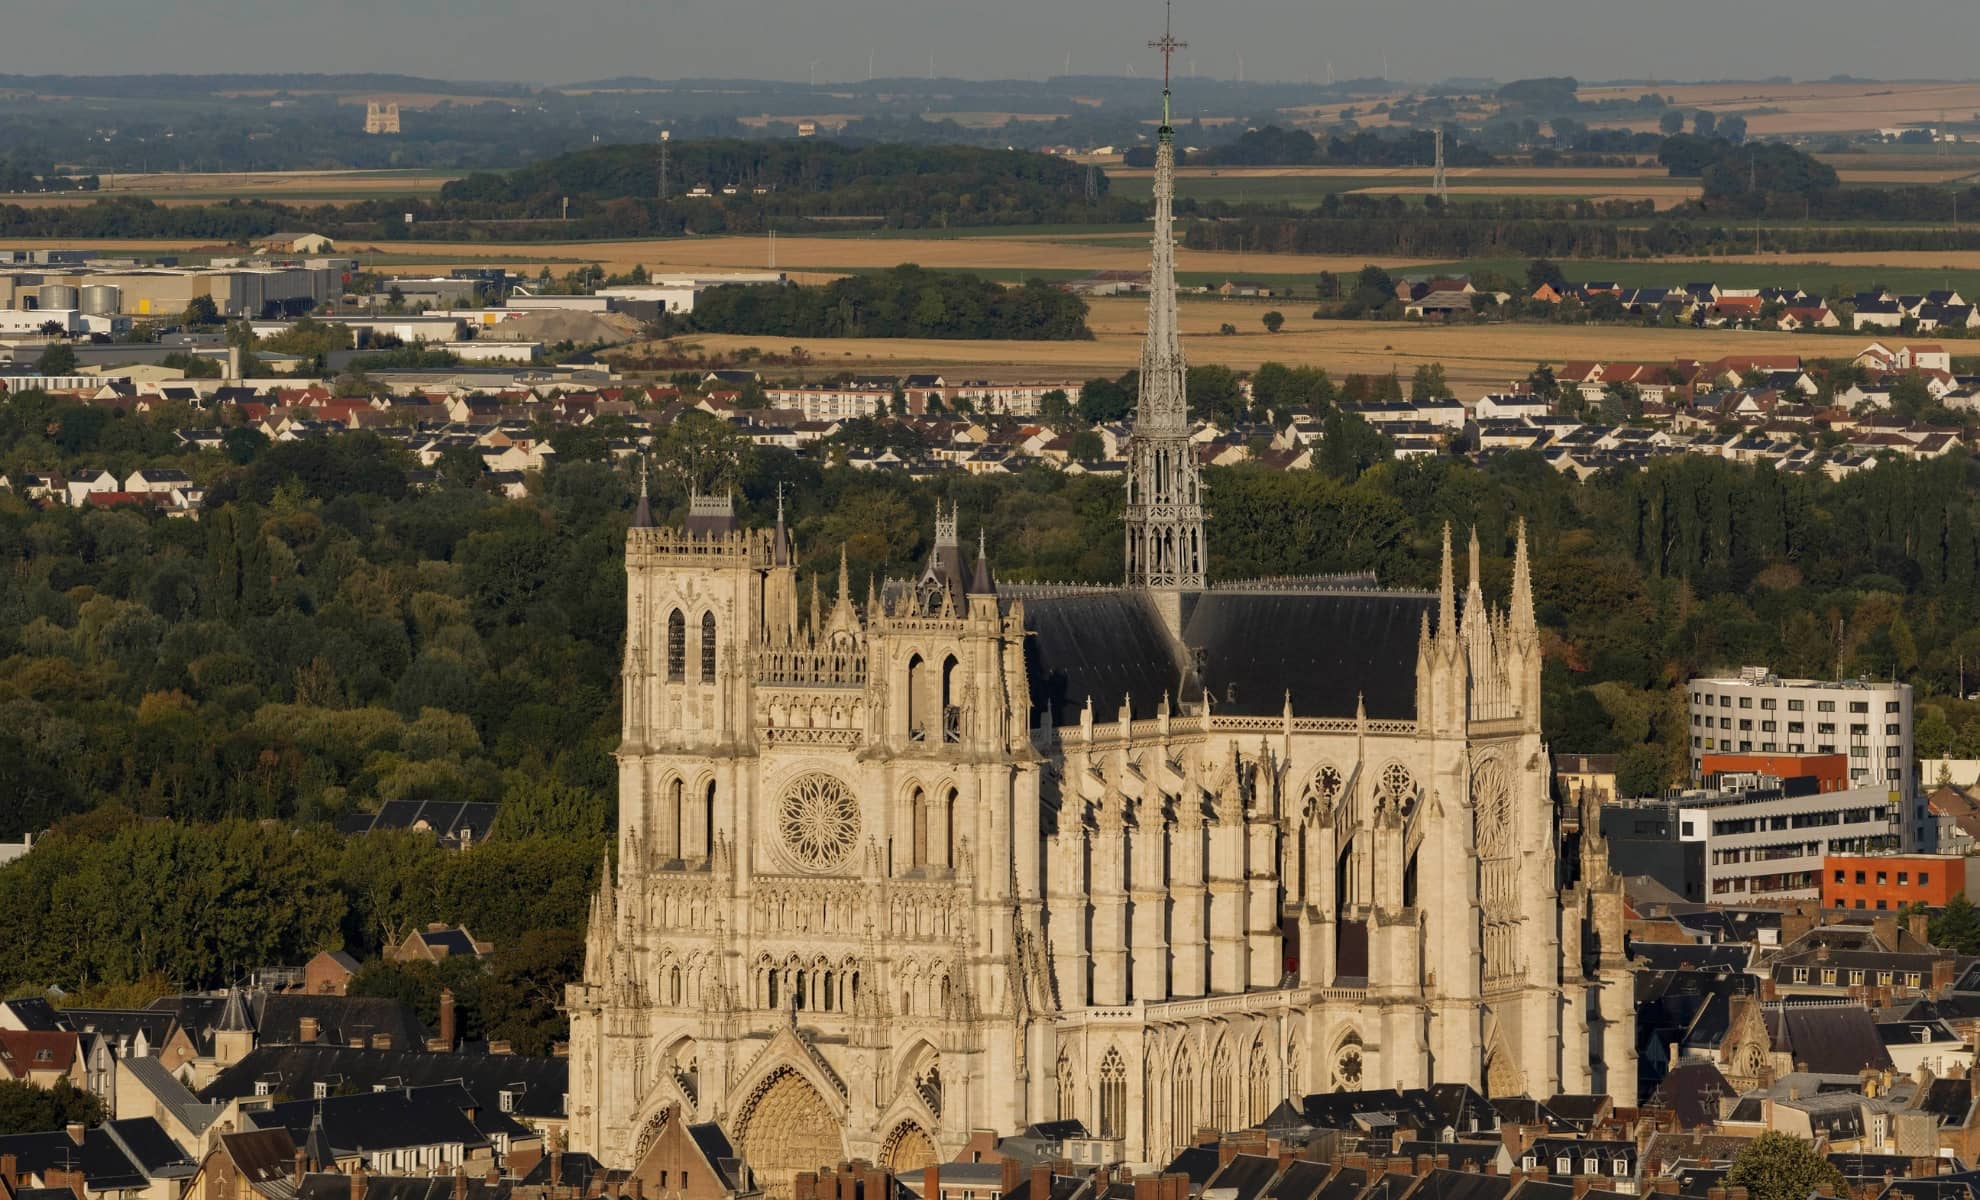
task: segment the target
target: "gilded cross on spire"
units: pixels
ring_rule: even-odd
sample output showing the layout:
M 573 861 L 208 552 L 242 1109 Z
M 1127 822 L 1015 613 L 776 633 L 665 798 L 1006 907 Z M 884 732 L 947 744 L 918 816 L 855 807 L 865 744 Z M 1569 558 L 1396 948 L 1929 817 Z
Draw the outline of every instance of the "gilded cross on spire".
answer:
M 1168 129 L 1170 125 L 1169 99 L 1172 57 L 1176 51 L 1187 48 L 1187 43 L 1174 38 L 1172 32 L 1172 0 L 1165 2 L 1165 29 L 1161 40 L 1151 41 L 1148 45 L 1162 54 L 1164 61 L 1164 106 L 1163 129 Z

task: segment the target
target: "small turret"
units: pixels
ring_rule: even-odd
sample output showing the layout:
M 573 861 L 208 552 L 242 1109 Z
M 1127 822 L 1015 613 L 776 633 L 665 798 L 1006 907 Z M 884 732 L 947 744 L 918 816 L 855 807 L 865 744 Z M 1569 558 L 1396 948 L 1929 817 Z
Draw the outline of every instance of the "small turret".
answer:
M 655 524 L 649 501 L 648 490 L 648 474 L 646 461 L 643 455 L 640 461 L 640 488 L 637 502 L 631 523 L 632 528 L 653 528 Z
M 1517 525 L 1510 617 L 1512 632 L 1516 637 L 1529 638 L 1536 632 L 1536 625 L 1526 524 L 1522 516 Z
M 974 570 L 969 587 L 969 594 L 973 596 L 994 596 L 996 589 L 995 582 L 987 555 L 987 544 L 983 531 L 979 530 L 979 546 Z

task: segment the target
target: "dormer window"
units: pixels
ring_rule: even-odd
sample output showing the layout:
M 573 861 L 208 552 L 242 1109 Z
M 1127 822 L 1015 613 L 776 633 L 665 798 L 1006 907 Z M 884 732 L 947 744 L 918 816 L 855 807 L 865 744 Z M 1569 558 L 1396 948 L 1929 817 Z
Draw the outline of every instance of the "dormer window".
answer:
M 265 1097 L 271 1095 L 271 1086 L 269 1082 L 265 1080 L 257 1080 L 254 1085 L 254 1095 L 258 1097 Z
M 499 1092 L 498 1101 L 499 1110 L 504 1113 L 512 1113 L 514 1109 L 515 1093 L 511 1090 L 505 1089 Z

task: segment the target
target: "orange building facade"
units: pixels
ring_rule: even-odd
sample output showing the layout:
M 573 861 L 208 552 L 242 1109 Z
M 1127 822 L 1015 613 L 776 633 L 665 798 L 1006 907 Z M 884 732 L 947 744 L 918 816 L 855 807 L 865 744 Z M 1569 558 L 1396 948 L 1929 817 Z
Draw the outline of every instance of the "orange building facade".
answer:
M 1921 903 L 1930 908 L 1941 908 L 1957 895 L 1980 896 L 1980 857 L 1929 854 L 1825 856 L 1821 882 L 1821 904 L 1826 908 L 1893 911 Z
M 1819 791 L 1824 793 L 1844 790 L 1850 787 L 1848 757 L 1842 754 L 1814 755 L 1734 753 L 1706 753 L 1701 756 L 1701 770 L 1704 775 L 1753 772 L 1781 779 L 1813 777 L 1819 780 Z

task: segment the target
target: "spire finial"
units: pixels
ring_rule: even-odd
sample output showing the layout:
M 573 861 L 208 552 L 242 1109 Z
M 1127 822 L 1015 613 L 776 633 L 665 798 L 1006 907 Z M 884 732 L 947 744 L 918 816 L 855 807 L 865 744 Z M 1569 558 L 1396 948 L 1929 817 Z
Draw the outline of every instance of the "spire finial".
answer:
M 1186 48 L 1188 44 L 1174 38 L 1172 32 L 1172 0 L 1165 0 L 1165 24 L 1163 37 L 1156 41 L 1150 41 L 1149 46 L 1161 52 L 1164 62 L 1163 88 L 1164 110 L 1161 131 L 1165 136 L 1170 132 L 1171 118 L 1169 98 L 1171 82 L 1171 58 L 1176 51 Z
M 850 598 L 848 562 L 846 545 L 842 541 L 838 572 L 838 591 L 837 598 L 840 603 L 848 603 Z

